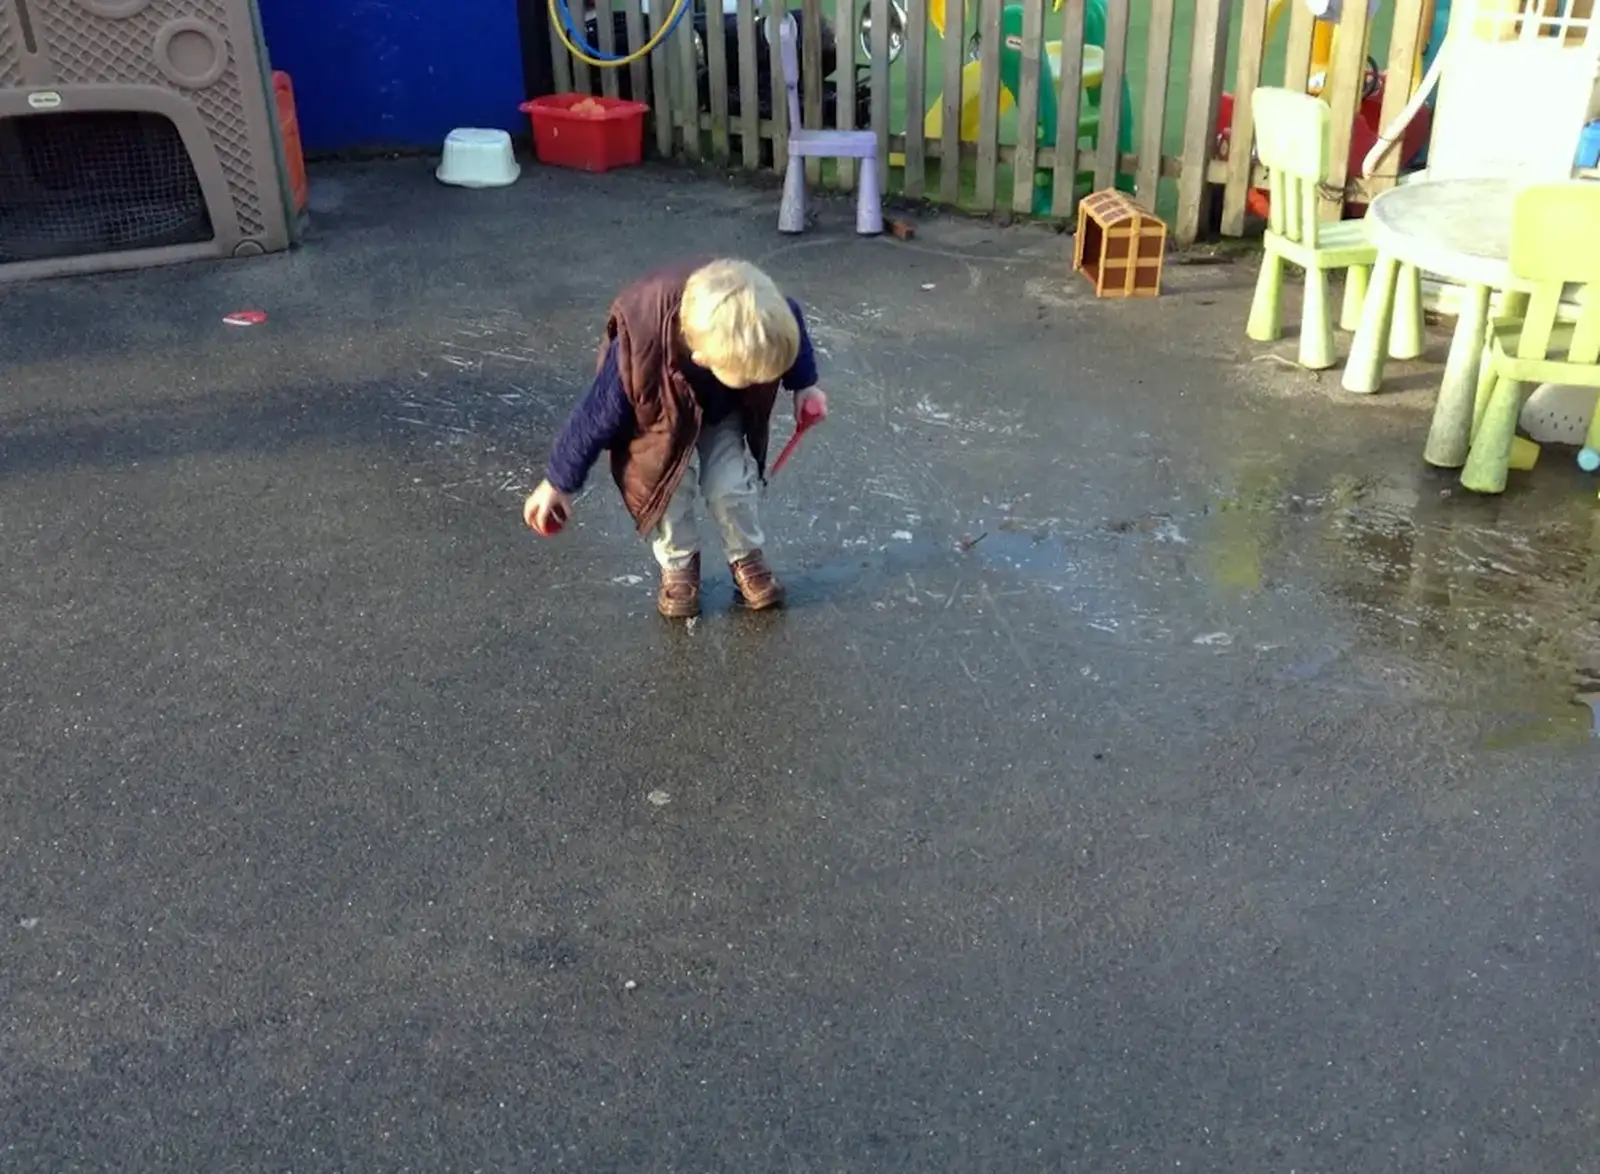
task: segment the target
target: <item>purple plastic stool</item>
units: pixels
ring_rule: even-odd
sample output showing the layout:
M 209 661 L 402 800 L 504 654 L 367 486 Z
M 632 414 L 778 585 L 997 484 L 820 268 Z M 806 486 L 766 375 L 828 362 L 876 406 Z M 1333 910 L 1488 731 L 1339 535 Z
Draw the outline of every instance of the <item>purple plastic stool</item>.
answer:
M 806 222 L 806 186 L 804 158 L 848 158 L 861 160 L 857 190 L 856 229 L 859 235 L 877 235 L 883 232 L 883 223 L 877 161 L 878 151 L 877 134 L 872 130 L 802 130 L 798 81 L 799 73 L 796 46 L 797 31 L 792 16 L 785 15 L 780 28 L 781 55 L 785 78 L 789 120 L 788 157 L 779 220 L 779 231 L 785 233 L 803 233 Z

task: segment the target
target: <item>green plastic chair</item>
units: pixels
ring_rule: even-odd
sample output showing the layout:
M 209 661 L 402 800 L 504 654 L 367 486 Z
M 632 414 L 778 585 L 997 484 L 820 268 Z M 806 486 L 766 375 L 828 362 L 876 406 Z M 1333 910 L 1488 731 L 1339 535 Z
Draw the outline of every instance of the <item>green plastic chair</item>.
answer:
M 1320 190 L 1330 173 L 1331 111 L 1321 99 L 1282 88 L 1261 87 L 1252 96 L 1257 153 L 1269 176 L 1271 217 L 1264 239 L 1265 254 L 1247 324 L 1247 337 L 1262 343 L 1281 339 L 1286 262 L 1306 270 L 1298 362 L 1307 369 L 1320 370 L 1334 366 L 1333 324 L 1328 299 L 1328 271 L 1348 269 L 1339 326 L 1354 331 L 1378 250 L 1368 242 L 1364 221 L 1320 222 L 1319 217 Z
M 1490 494 L 1503 492 L 1515 450 L 1532 446 L 1515 434 L 1526 389 L 1542 383 L 1600 388 L 1600 295 L 1600 216 L 1600 183 L 1572 182 L 1533 187 L 1518 195 L 1513 216 L 1509 264 L 1515 277 L 1534 288 L 1522 318 L 1494 322 L 1486 357 L 1488 370 L 1478 385 L 1472 445 L 1460 481 L 1469 491 Z M 1600 470 L 1600 414 L 1597 410 L 1577 460 L 1588 471 Z M 1581 287 L 1577 321 L 1563 322 L 1562 296 L 1567 283 Z M 1517 467 L 1531 467 L 1531 460 L 1516 460 Z

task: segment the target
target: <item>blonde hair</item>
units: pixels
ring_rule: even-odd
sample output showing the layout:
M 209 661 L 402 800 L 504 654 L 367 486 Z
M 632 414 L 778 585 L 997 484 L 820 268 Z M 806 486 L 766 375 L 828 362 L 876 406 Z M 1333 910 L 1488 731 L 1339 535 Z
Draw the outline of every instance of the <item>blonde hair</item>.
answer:
M 790 304 L 767 274 L 750 263 L 737 260 L 716 260 L 697 270 L 686 281 L 679 313 L 681 333 L 696 362 L 711 369 L 728 385 L 746 386 L 777 380 L 794 364 L 800 348 L 800 328 Z

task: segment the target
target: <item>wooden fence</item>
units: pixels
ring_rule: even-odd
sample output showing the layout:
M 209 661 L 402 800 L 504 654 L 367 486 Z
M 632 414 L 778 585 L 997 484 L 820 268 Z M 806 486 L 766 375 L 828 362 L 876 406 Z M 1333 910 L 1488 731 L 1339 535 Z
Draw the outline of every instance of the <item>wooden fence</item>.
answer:
M 1070 218 L 1078 194 L 1131 181 L 1143 202 L 1157 206 L 1182 245 L 1214 230 L 1236 237 L 1244 232 L 1249 188 L 1264 183 L 1247 147 L 1253 134 L 1250 95 L 1257 85 L 1309 86 L 1316 23 L 1302 0 L 1287 0 L 1274 33 L 1286 39 L 1281 76 L 1266 77 L 1270 0 L 1105 0 L 1097 141 L 1078 137 L 1084 101 L 1085 0 L 1059 0 L 1058 68 L 1047 68 L 1046 24 L 1053 0 L 967 0 L 969 17 L 951 0 L 946 37 L 934 29 L 935 0 L 688 0 L 693 6 L 670 37 L 646 58 L 619 68 L 599 68 L 572 57 L 552 30 L 552 46 L 558 89 L 640 99 L 652 105 L 650 137 L 657 155 L 781 172 L 786 165 L 787 111 L 778 36 L 765 31 L 791 9 L 799 18 L 802 119 L 806 127 L 871 127 L 879 135 L 879 169 L 886 191 L 991 212 Z M 1367 77 L 1367 4 L 1346 2 L 1320 91 L 1333 110 L 1333 174 L 1325 190 L 1324 214 L 1336 218 L 1346 200 L 1363 202 L 1394 181 L 1397 159 L 1365 181 L 1346 175 L 1346 157 Z M 671 13 L 666 1 L 593 0 L 586 33 L 605 55 L 643 45 Z M 1408 101 L 1430 0 L 1394 0 L 1383 108 L 1384 126 Z M 853 163 L 808 161 L 809 181 L 847 190 L 854 185 Z M 963 108 L 970 103 L 969 30 L 975 23 L 978 67 L 976 138 L 962 134 Z M 924 133 L 923 98 L 935 77 L 942 81 L 939 134 Z M 1057 119 L 1053 142 L 1039 135 L 1042 89 L 1053 86 Z M 1002 93 L 1015 103 L 1015 144 L 1000 142 Z M 1227 144 L 1216 133 L 1222 92 L 1236 95 Z M 1130 28 L 1144 28 L 1143 63 L 1130 78 Z M 1143 84 L 1141 109 L 1126 109 L 1116 99 L 1126 81 Z M 1011 86 L 1002 83 L 1002 53 L 1020 54 Z M 1003 37 L 1003 20 L 1016 20 L 1020 8 L 1021 36 Z M 906 110 L 894 129 L 889 118 L 897 91 Z M 867 46 L 858 45 L 863 14 L 872 24 Z M 1236 29 L 1237 61 L 1230 78 L 1227 58 Z M 836 63 L 824 78 L 829 47 Z M 1135 149 L 1119 152 L 1119 137 Z M 1125 138 L 1122 118 L 1134 120 Z

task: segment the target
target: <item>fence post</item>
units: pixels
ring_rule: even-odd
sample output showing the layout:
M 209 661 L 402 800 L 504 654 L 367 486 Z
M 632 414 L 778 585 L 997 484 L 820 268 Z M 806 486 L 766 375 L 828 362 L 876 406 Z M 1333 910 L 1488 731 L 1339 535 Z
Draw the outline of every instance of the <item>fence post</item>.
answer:
M 1424 0 L 1396 0 L 1390 43 L 1384 96 L 1381 109 L 1379 133 L 1383 133 L 1398 115 L 1410 98 L 1417 79 L 1414 70 L 1419 52 L 1427 38 L 1428 30 L 1424 28 Z M 1367 186 L 1372 193 L 1394 185 L 1402 162 L 1403 148 L 1397 143 L 1383 159 Z M 1402 77 L 1405 84 L 1396 84 Z
M 1243 235 L 1247 198 L 1252 178 L 1253 92 L 1261 82 L 1266 34 L 1268 0 L 1245 0 L 1240 35 L 1237 75 L 1233 91 L 1233 114 L 1220 230 L 1223 235 L 1237 237 Z
M 1052 215 L 1061 220 L 1071 216 L 1076 196 L 1078 168 L 1078 131 L 1082 100 L 1082 64 L 1085 35 L 1085 0 L 1067 0 L 1063 3 L 1057 102 L 1057 122 L 1054 156 Z
M 614 18 L 609 0 L 593 0 L 593 10 L 596 27 L 598 47 L 602 58 L 616 55 Z M 598 67 L 602 95 L 609 98 L 618 98 L 618 69 Z
M 1153 210 L 1157 205 L 1164 150 L 1164 128 L 1172 54 L 1175 0 L 1149 0 L 1151 4 L 1143 117 L 1141 121 L 1135 193 L 1145 205 Z
M 725 166 L 730 159 L 729 86 L 726 44 L 719 1 L 713 5 L 707 5 L 707 28 L 704 37 L 707 70 L 709 75 L 709 90 L 711 153 L 717 164 Z
M 573 91 L 573 69 L 574 61 L 558 33 L 556 23 L 552 21 L 549 26 L 550 49 L 552 66 L 554 93 L 568 93 Z
M 623 0 L 623 7 L 627 46 L 630 53 L 638 51 L 647 41 L 640 0 Z M 651 72 L 649 54 L 630 63 L 630 93 L 633 100 L 643 103 L 650 102 L 649 88 Z
M 754 0 L 738 0 L 736 10 L 740 107 L 741 158 L 745 168 L 754 172 L 760 168 L 759 66 Z
M 1040 101 L 1040 79 L 1044 37 L 1043 32 L 1045 0 L 1024 0 L 1020 72 L 1017 96 L 1017 141 L 1013 161 L 1012 210 L 1021 216 L 1032 212 L 1037 154 L 1038 115 Z
M 672 47 L 669 40 L 664 40 L 651 55 L 651 69 L 654 95 L 653 112 L 658 152 L 663 158 L 672 156 L 674 147 L 675 103 L 673 99 L 673 84 Z M 650 5 L 649 24 L 652 36 L 663 27 L 668 14 L 666 6 L 659 3 Z
M 1174 235 L 1178 245 L 1190 245 L 1198 238 L 1208 187 L 1208 165 L 1213 154 L 1217 105 L 1226 64 L 1229 0 L 1194 0 L 1196 11 L 1192 44 L 1177 212 Z
M 1303 3 L 1291 3 L 1290 19 L 1285 58 L 1284 88 L 1297 92 L 1305 92 L 1309 78 L 1310 62 L 1316 22 L 1309 8 Z
M 593 94 L 593 83 L 590 65 L 574 55 L 571 59 L 573 75 L 573 91 L 586 94 Z M 573 23 L 580 34 L 586 34 L 586 24 L 574 14 Z M 578 44 L 582 47 L 582 41 Z
M 959 202 L 961 181 L 961 150 L 960 133 L 965 41 L 965 0 L 946 0 L 944 33 L 942 43 L 942 112 L 940 147 L 940 200 L 953 205 Z
M 699 161 L 703 155 L 698 78 L 698 68 L 694 46 L 694 0 L 686 0 L 686 11 L 674 35 L 677 44 L 679 93 L 682 107 L 679 113 L 684 135 L 684 153 L 690 161 Z
M 764 28 L 768 42 L 773 134 L 773 171 L 782 176 L 788 164 L 788 127 L 787 79 L 782 60 L 782 25 L 789 8 L 783 0 L 766 0 Z
M 803 23 L 801 52 L 802 94 L 803 107 L 802 112 L 803 126 L 820 130 L 823 126 L 822 12 L 820 0 L 802 0 Z M 805 161 L 807 184 L 815 186 L 821 183 L 822 159 L 808 156 Z
M 889 154 L 888 144 L 890 96 L 889 69 L 889 31 L 890 17 L 888 0 L 870 0 L 871 37 L 870 102 L 870 120 L 877 139 L 877 164 L 880 192 L 888 192 Z
M 1000 71 L 1001 30 L 1000 21 L 1001 0 L 980 0 L 980 65 L 979 118 L 975 207 L 981 212 L 990 212 L 995 208 L 998 164 L 998 119 L 1001 84 Z
M 906 126 L 903 183 L 903 194 L 910 199 L 920 199 L 924 196 L 926 176 L 926 150 L 923 109 L 926 99 L 927 46 L 928 21 L 927 0 L 906 0 L 907 24 L 905 45 L 906 63 Z
M 1323 96 L 1331 111 L 1329 177 L 1319 202 L 1319 216 L 1325 220 L 1338 220 L 1343 213 L 1350 150 L 1354 121 L 1358 116 L 1364 85 L 1367 55 L 1368 6 L 1364 3 L 1345 4 L 1338 26 L 1333 58 L 1329 63 L 1327 79 L 1324 84 Z
M 1114 2 L 1108 5 L 1103 52 L 1103 74 L 1101 86 L 1100 123 L 1094 180 L 1096 189 L 1106 189 L 1114 186 L 1120 169 L 1119 148 L 1122 119 L 1134 117 L 1134 110 L 1123 110 L 1121 98 L 1126 67 L 1129 15 L 1129 4 Z
M 855 89 L 858 30 L 855 0 L 837 0 L 835 10 L 836 67 L 834 75 L 836 86 L 836 128 L 843 130 L 855 129 Z M 834 162 L 839 190 L 849 191 L 854 187 L 855 161 L 850 159 L 840 159 Z

